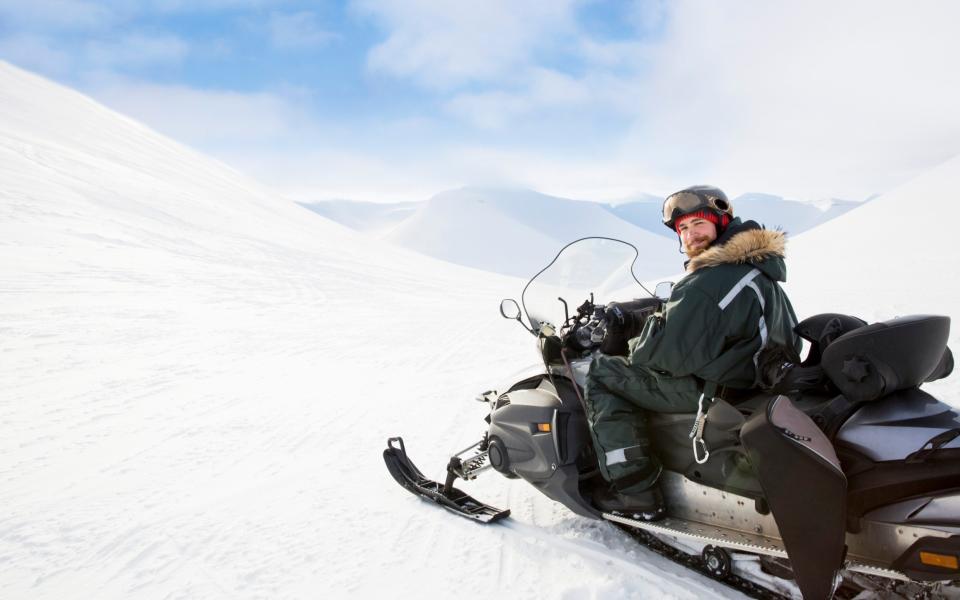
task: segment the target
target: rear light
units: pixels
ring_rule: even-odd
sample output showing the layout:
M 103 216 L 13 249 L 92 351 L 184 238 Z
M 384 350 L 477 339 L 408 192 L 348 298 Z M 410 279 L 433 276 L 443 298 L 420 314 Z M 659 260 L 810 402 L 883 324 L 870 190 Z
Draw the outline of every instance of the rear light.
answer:
M 921 564 L 938 567 L 947 569 L 956 570 L 960 567 L 958 564 L 958 559 L 956 556 L 924 551 L 919 552 Z
M 918 581 L 937 581 L 956 580 L 960 574 L 960 535 L 954 535 L 946 538 L 927 536 L 918 540 L 899 557 L 893 564 L 893 568 Z

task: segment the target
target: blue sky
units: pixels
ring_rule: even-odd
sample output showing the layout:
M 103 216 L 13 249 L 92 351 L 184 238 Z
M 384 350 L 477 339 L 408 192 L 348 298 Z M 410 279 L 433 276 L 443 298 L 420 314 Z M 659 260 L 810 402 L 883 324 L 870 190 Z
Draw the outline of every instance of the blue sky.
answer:
M 0 58 L 75 88 L 300 200 L 346 198 L 385 201 L 419 199 L 459 185 L 522 186 L 570 197 L 611 200 L 709 182 L 735 193 L 762 191 L 800 199 L 861 198 L 885 191 L 960 152 L 960 43 L 952 29 L 960 14 L 955 2 L 819 1 L 577 0 L 352 0 L 348 1 L 252 0 L 31 0 L 0 0 Z

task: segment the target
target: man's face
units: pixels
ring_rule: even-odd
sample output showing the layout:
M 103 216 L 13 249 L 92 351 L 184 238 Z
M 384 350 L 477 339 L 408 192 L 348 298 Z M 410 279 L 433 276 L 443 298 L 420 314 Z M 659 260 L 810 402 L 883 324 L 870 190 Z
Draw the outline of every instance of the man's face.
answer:
M 678 226 L 678 230 L 684 252 L 690 259 L 704 252 L 717 237 L 717 231 L 716 226 L 712 222 L 702 218 L 692 218 L 681 221 Z

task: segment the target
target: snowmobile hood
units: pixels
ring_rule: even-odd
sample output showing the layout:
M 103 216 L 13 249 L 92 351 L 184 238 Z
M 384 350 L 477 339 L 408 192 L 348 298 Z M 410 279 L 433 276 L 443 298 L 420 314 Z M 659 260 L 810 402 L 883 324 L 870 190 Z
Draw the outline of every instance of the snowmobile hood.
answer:
M 742 222 L 736 217 L 715 244 L 701 254 L 688 261 L 685 268 L 689 274 L 699 269 L 726 264 L 749 264 L 757 268 L 773 281 L 786 281 L 785 251 L 786 237 L 784 231 L 764 229 L 754 221 Z

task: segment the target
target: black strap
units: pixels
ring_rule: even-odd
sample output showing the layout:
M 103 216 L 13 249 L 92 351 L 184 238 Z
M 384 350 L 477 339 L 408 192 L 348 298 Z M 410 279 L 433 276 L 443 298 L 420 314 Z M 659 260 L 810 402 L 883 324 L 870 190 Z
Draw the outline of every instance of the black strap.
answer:
M 852 401 L 842 395 L 838 395 L 828 403 L 819 408 L 815 414 L 811 415 L 813 420 L 828 437 L 832 441 L 841 427 L 860 407 L 864 403 L 857 401 Z
M 938 450 L 955 439 L 960 435 L 960 428 L 955 428 L 940 433 L 929 440 L 917 451 L 907 456 L 905 460 L 906 463 L 922 463 Z

